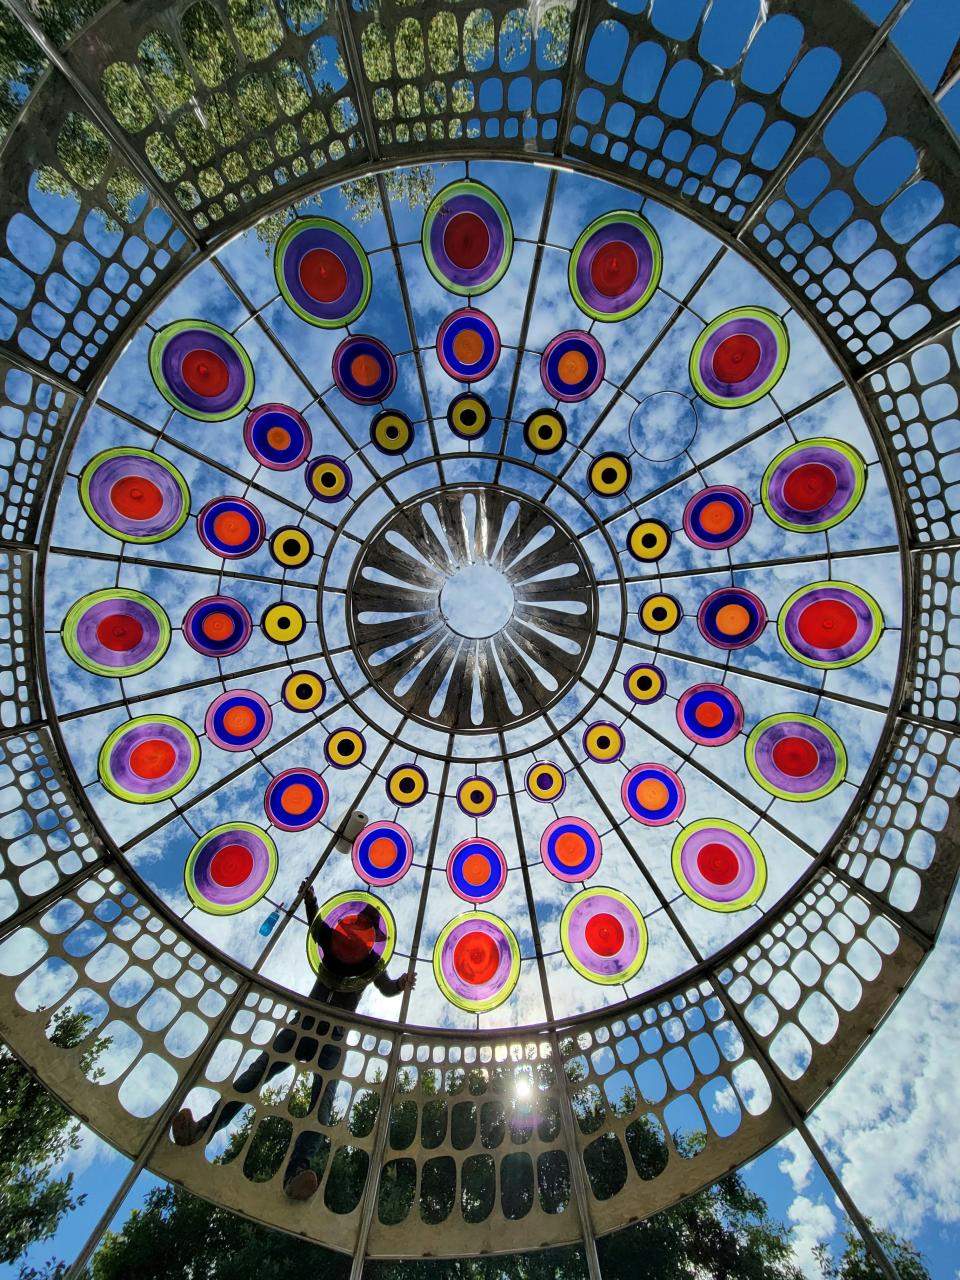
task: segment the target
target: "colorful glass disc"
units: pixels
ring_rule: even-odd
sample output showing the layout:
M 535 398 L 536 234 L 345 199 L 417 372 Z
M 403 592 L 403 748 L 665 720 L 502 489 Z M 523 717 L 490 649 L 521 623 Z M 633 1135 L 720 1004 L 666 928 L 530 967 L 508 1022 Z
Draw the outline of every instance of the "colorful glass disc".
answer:
M 711 593 L 701 604 L 697 616 L 699 630 L 705 639 L 717 647 L 727 650 L 742 648 L 754 643 L 762 633 L 767 621 L 765 606 L 758 596 L 743 588 L 725 587 Z
M 411 838 L 407 831 L 397 824 L 387 821 L 376 821 L 366 826 L 355 839 L 352 850 L 353 866 L 359 877 L 373 887 L 385 887 L 401 879 L 408 871 L 413 859 L 413 846 Z
M 720 408 L 738 408 L 754 403 L 772 390 L 785 369 L 789 354 L 789 339 L 785 325 L 773 312 L 761 307 L 742 307 L 725 312 L 709 323 L 696 340 L 690 358 L 689 371 L 694 388 L 705 401 Z
M 251 456 L 261 465 L 269 469 L 280 471 L 292 470 L 304 462 L 312 450 L 312 433 L 304 417 L 289 406 L 278 403 L 270 403 L 257 407 L 248 414 L 244 428 L 244 443 Z
M 252 622 L 249 612 L 239 601 L 225 596 L 211 596 L 202 599 L 191 606 L 184 618 L 182 626 L 184 638 L 191 647 L 205 656 L 218 657 L 228 656 L 237 652 L 245 646 L 252 633 Z
M 429 784 L 427 776 L 423 769 L 413 763 L 395 767 L 388 775 L 385 782 L 386 794 L 399 807 L 408 807 L 421 802 L 427 792 Z
M 140 544 L 159 542 L 173 536 L 184 524 L 189 514 L 190 496 L 186 482 L 178 470 L 161 456 L 136 448 L 117 448 L 103 451 L 88 462 L 80 476 L 79 489 L 81 503 L 87 515 L 104 532 L 125 542 Z
M 451 399 L 447 412 L 447 422 L 454 434 L 463 439 L 470 440 L 481 437 L 488 429 L 491 419 L 490 408 L 480 396 L 466 391 Z
M 559 880 L 571 883 L 583 881 L 593 876 L 599 868 L 602 857 L 602 842 L 595 828 L 588 821 L 574 817 L 562 817 L 549 824 L 541 836 L 540 845 L 541 859 L 548 870 Z
M 551 803 L 562 796 L 566 787 L 566 776 L 562 769 L 550 762 L 541 762 L 530 766 L 525 775 L 525 789 L 531 798 L 542 803 Z
M 509 213 L 499 197 L 484 184 L 463 179 L 448 186 L 438 193 L 430 203 L 424 219 L 421 236 L 422 251 L 431 274 L 448 291 L 462 295 L 483 293 L 495 286 L 506 272 L 512 255 L 513 235 Z
M 862 660 L 877 646 L 884 624 L 882 612 L 874 599 L 860 587 L 848 582 L 822 581 L 800 588 L 789 597 L 782 608 L 777 623 L 780 642 L 789 654 L 806 665 L 821 669 L 831 669 L 849 666 Z
M 796 532 L 816 532 L 831 528 L 845 520 L 859 504 L 865 490 L 867 474 L 864 460 L 855 449 L 839 440 L 818 438 L 792 444 L 775 457 L 765 472 L 761 487 L 761 500 L 765 510 L 772 520 L 783 528 Z
M 276 245 L 274 267 L 277 284 L 283 298 L 295 313 L 310 324 L 325 328 L 335 328 L 349 326 L 362 314 L 369 300 L 371 289 L 371 273 L 367 256 L 360 243 L 350 231 L 329 219 L 321 217 L 298 218 L 284 230 Z
M 618 453 L 605 453 L 593 459 L 588 468 L 588 482 L 592 490 L 600 497 L 615 497 L 623 493 L 629 486 L 632 474 L 631 464 L 627 458 Z
M 211 422 L 226 420 L 243 411 L 252 397 L 254 388 L 254 371 L 249 357 L 237 339 L 217 325 L 196 319 L 172 322 L 154 335 L 149 348 L 149 367 L 158 390 L 173 407 L 191 418 Z
M 628 550 L 640 563 L 647 563 L 659 560 L 669 550 L 672 540 L 671 530 L 660 520 L 648 519 L 639 522 L 632 527 L 627 539 Z
M 516 938 L 507 924 L 496 916 L 483 911 L 473 911 L 455 918 L 447 923 L 441 931 L 434 948 L 433 961 L 435 978 L 440 989 L 449 1001 L 461 1009 L 477 1013 L 492 1010 L 507 1000 L 516 985 L 520 970 L 520 952 Z
M 490 780 L 479 775 L 465 779 L 459 786 L 456 795 L 458 805 L 462 812 L 472 817 L 481 817 L 491 813 L 497 802 L 497 790 Z
M 571 403 L 586 399 L 597 389 L 603 380 L 605 369 L 605 358 L 603 350 L 596 338 L 584 331 L 570 330 L 557 335 L 547 346 L 542 355 L 540 365 L 541 381 L 547 393 L 562 402 Z
M 134 718 L 114 730 L 102 745 L 98 761 L 98 774 L 105 788 L 119 799 L 139 804 L 160 802 L 176 794 L 189 784 L 196 773 L 200 763 L 200 744 L 193 730 L 181 720 L 163 715 L 151 714 Z
M 354 335 L 346 338 L 339 344 L 333 356 L 332 370 L 335 383 L 342 394 L 355 403 L 364 405 L 376 403 L 392 393 L 396 385 L 397 371 L 395 359 L 387 347 L 378 339 L 365 335 Z
M 745 748 L 746 762 L 752 776 L 765 791 L 782 799 L 793 801 L 812 801 L 828 795 L 840 785 L 846 773 L 847 757 L 842 741 L 835 731 L 821 720 L 794 712 L 769 716 L 757 724 L 749 735 Z
M 386 970 L 395 947 L 396 927 L 393 915 L 386 903 L 369 893 L 361 890 L 351 890 L 336 895 L 321 905 L 314 923 L 307 935 L 307 956 L 311 967 L 325 985 L 336 990 L 361 990 Z
M 656 232 L 641 216 L 627 211 L 616 211 L 599 216 L 581 233 L 571 253 L 568 270 L 568 282 L 571 293 L 579 308 L 594 320 L 610 322 L 626 319 L 643 308 L 656 290 L 662 272 L 662 250 Z
M 346 462 L 334 456 L 324 455 L 311 460 L 306 469 L 305 480 L 308 489 L 314 498 L 325 503 L 339 502 L 349 496 L 352 486 L 352 474 Z
M 478 904 L 489 901 L 501 892 L 507 880 L 507 869 L 506 858 L 498 846 L 491 841 L 479 838 L 469 838 L 459 843 L 450 853 L 446 868 L 447 881 L 452 891 L 465 901 Z
M 376 415 L 370 425 L 370 442 L 382 453 L 388 456 L 402 455 L 414 441 L 414 428 L 407 415 L 397 410 L 385 410 Z
M 288 526 L 276 530 L 270 540 L 270 553 L 275 562 L 285 568 L 300 568 L 310 560 L 314 552 L 314 545 L 311 537 L 305 530 L 295 526 Z
M 638 616 L 645 629 L 653 634 L 666 634 L 678 627 L 683 617 L 682 607 L 676 598 L 661 592 L 649 597 L 640 605 Z
M 645 922 L 637 906 L 623 893 L 613 888 L 597 886 L 583 889 L 567 903 L 560 921 L 561 942 L 565 956 L 575 970 L 590 981 L 604 985 L 614 985 L 627 982 L 639 972 L 647 955 L 648 935 Z
M 264 798 L 264 807 L 268 821 L 279 829 L 286 831 L 301 831 L 314 825 L 324 816 L 328 803 L 328 789 L 321 776 L 308 768 L 294 767 L 283 771 L 275 776 L 267 787 Z
M 219 498 L 208 502 L 202 509 L 197 518 L 197 528 L 200 539 L 204 546 L 213 553 L 225 559 L 238 559 L 254 554 L 263 543 L 266 532 L 265 520 L 255 506 L 247 500 L 238 498 Z
M 162 659 L 170 643 L 171 631 L 169 620 L 161 606 L 143 593 L 123 588 L 107 588 L 87 594 L 72 605 L 64 620 L 62 633 L 64 649 L 80 667 L 96 675 L 119 678 L 139 674 L 151 668 Z
M 587 727 L 582 736 L 583 747 L 588 757 L 598 763 L 612 763 L 619 759 L 623 752 L 625 744 L 622 731 L 614 722 L 598 721 Z
M 256 904 L 270 889 L 278 869 L 277 847 L 269 834 L 256 825 L 243 822 L 231 822 L 214 828 L 199 839 L 188 856 L 184 871 L 184 882 L 187 893 L 196 907 L 210 914 L 221 916 L 237 914 Z
M 567 427 L 564 418 L 556 411 L 547 409 L 534 412 L 525 421 L 523 434 L 526 445 L 535 453 L 547 455 L 557 452 L 565 443 L 567 436 Z
M 760 847 L 752 836 L 736 824 L 715 817 L 688 824 L 676 838 L 672 852 L 672 863 L 674 874 L 681 889 L 691 900 L 711 910 L 725 912 L 739 911 L 753 905 L 762 895 L 766 882 L 766 864 Z
M 454 380 L 471 383 L 485 378 L 493 371 L 500 357 L 501 345 L 499 333 L 493 320 L 483 312 L 470 308 L 464 308 L 449 315 L 440 326 L 436 342 L 437 357 L 444 371 Z
M 261 616 L 260 625 L 265 638 L 279 645 L 287 645 L 296 642 L 304 632 L 306 625 L 305 616 L 298 606 L 288 602 L 280 601 L 266 608 Z
M 743 727 L 744 713 L 741 702 L 731 690 L 720 684 L 702 683 L 687 689 L 678 700 L 676 711 L 677 722 L 684 735 L 693 742 L 707 746 L 723 745 L 736 737 Z
M 628 815 L 647 826 L 658 826 L 667 824 L 675 820 L 683 810 L 685 803 L 685 791 L 679 776 L 672 770 L 665 766 L 653 763 L 644 763 L 636 766 L 626 774 L 621 785 L 621 798 Z
M 334 731 L 329 735 L 324 744 L 324 753 L 329 764 L 336 768 L 349 768 L 359 763 L 365 754 L 366 746 L 365 739 L 359 731 L 349 728 Z
M 732 486 L 721 485 L 708 487 L 690 499 L 685 508 L 683 518 L 684 531 L 690 540 L 698 546 L 708 549 L 722 549 L 734 545 L 748 532 L 752 521 L 753 510 L 749 498 L 740 490 Z
M 625 693 L 637 704 L 645 705 L 657 702 L 664 696 L 667 690 L 667 682 L 664 673 L 658 668 L 650 664 L 636 664 L 625 673 L 623 683 Z
M 221 749 L 228 751 L 242 751 L 254 748 L 267 737 L 272 726 L 272 713 L 269 703 L 259 694 L 249 690 L 231 689 L 221 694 L 210 704 L 205 717 L 205 732 L 210 742 Z
M 282 701 L 287 708 L 295 712 L 306 713 L 313 711 L 322 704 L 325 696 L 325 685 L 323 679 L 313 671 L 299 670 L 291 673 L 284 681 L 281 693 Z

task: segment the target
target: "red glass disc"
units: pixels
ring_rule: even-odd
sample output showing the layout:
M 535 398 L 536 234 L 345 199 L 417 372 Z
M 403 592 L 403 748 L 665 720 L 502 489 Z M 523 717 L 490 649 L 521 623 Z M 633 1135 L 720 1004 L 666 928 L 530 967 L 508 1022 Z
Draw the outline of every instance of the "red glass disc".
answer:
M 227 511 L 216 516 L 213 523 L 213 530 L 216 537 L 223 546 L 235 546 L 241 544 L 251 536 L 251 523 L 248 517 L 239 512 Z
M 380 377 L 380 366 L 377 360 L 371 355 L 361 354 L 353 357 L 350 366 L 350 371 L 353 378 L 360 387 L 368 387 L 374 385 Z
M 851 641 L 857 633 L 858 618 L 852 607 L 843 601 L 835 599 L 825 599 L 812 602 L 804 608 L 798 620 L 798 629 L 802 638 L 809 646 L 827 650 L 842 647 Z
M 457 974 L 464 982 L 478 986 L 490 982 L 496 973 L 500 960 L 499 950 L 494 939 L 478 930 L 464 935 L 456 944 L 453 957 L 453 965 Z
M 313 799 L 313 793 L 308 786 L 298 783 L 291 783 L 282 790 L 282 808 L 285 813 L 294 816 L 305 813 L 309 808 Z
M 188 388 L 197 395 L 208 397 L 220 396 L 226 391 L 229 383 L 229 375 L 226 362 L 215 352 L 200 347 L 186 353 L 181 363 L 181 374 Z
M 565 866 L 574 866 L 579 864 L 584 860 L 586 853 L 586 846 L 583 837 L 577 832 L 567 831 L 557 837 L 554 846 L 554 853 L 558 861 Z
M 143 627 L 138 619 L 130 615 L 117 613 L 106 616 L 97 624 L 96 633 L 98 642 L 105 648 L 115 652 L 126 652 L 132 650 L 142 641 Z
M 445 252 L 450 261 L 463 270 L 473 270 L 479 267 L 487 257 L 490 247 L 490 235 L 487 227 L 479 216 L 470 212 L 464 211 L 453 215 L 444 231 L 443 242 Z
M 253 853 L 243 845 L 235 844 L 225 846 L 216 852 L 211 860 L 209 871 L 211 879 L 218 885 L 224 887 L 233 887 L 244 882 L 251 874 L 253 867 Z
M 175 762 L 176 754 L 172 745 L 164 739 L 150 739 L 140 743 L 131 751 L 128 761 L 131 771 L 142 779 L 158 779 L 168 774 Z
M 461 873 L 467 884 L 474 886 L 482 884 L 487 880 L 489 871 L 489 864 L 486 858 L 479 854 L 468 855 L 461 866 Z
M 382 870 L 392 865 L 396 858 L 397 846 L 393 840 L 385 836 L 381 836 L 370 842 L 367 851 L 370 862 L 374 868 Z
M 704 505 L 698 512 L 698 518 L 703 529 L 714 535 L 721 535 L 727 532 L 734 522 L 734 512 L 729 502 L 722 500 L 713 500 Z
M 356 965 L 364 961 L 371 952 L 375 942 L 375 929 L 369 921 L 358 914 L 343 916 L 332 932 L 330 943 L 335 959 L 346 965 Z
M 122 477 L 112 486 L 110 496 L 111 504 L 118 513 L 131 519 L 147 520 L 157 515 L 163 506 L 162 493 L 157 485 L 145 477 L 132 475 Z
M 695 707 L 694 717 L 697 722 L 706 728 L 713 728 L 720 724 L 723 719 L 723 710 L 716 702 L 704 702 Z
M 215 612 L 206 615 L 203 620 L 201 626 L 204 635 L 211 640 L 220 640 L 230 635 L 232 628 L 232 621 L 226 613 Z
M 833 470 L 825 464 L 816 462 L 809 462 L 796 467 L 787 477 L 783 485 L 783 498 L 790 507 L 797 511 L 810 512 L 827 505 L 835 495 L 838 485 L 837 477 Z
M 713 842 L 703 845 L 697 855 L 697 865 L 700 873 L 709 883 L 721 886 L 731 883 L 736 877 L 739 871 L 739 861 L 733 850 L 720 842 Z
M 791 777 L 802 778 L 812 773 L 819 762 L 819 754 L 813 744 L 803 737 L 789 736 L 782 739 L 775 744 L 772 750 L 772 759 L 779 772 Z
M 747 334 L 734 334 L 720 341 L 713 355 L 713 370 L 717 379 L 723 382 L 735 384 L 744 381 L 754 373 L 760 362 L 762 349 L 756 339 Z
M 223 729 L 232 736 L 239 738 L 251 733 L 256 723 L 256 715 L 251 707 L 244 705 L 237 705 L 228 709 L 224 714 L 222 721 Z
M 587 944 L 594 953 L 601 956 L 611 956 L 617 954 L 623 947 L 625 935 L 621 922 L 614 916 L 608 913 L 599 912 L 588 920 L 584 928 L 584 937 Z
M 299 270 L 300 281 L 304 289 L 312 298 L 322 303 L 333 303 L 344 294 L 347 282 L 346 269 L 338 256 L 330 250 L 322 248 L 316 248 L 306 253 L 300 261 Z
M 614 240 L 607 242 L 599 248 L 590 265 L 591 282 L 598 291 L 606 297 L 616 297 L 627 291 L 636 281 L 638 270 L 638 258 L 633 248 L 624 242 Z

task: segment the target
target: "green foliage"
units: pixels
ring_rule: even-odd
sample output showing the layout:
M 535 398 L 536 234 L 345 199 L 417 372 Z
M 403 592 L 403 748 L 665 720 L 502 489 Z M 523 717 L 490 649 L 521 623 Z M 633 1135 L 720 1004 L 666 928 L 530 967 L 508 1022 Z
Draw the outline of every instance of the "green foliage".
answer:
M 79 1125 L 4 1045 L 0 1045 L 0 1262 L 12 1262 L 32 1243 L 52 1237 L 65 1214 L 82 1204 L 85 1196 L 74 1194 L 74 1174 L 59 1178 L 53 1175 L 68 1153 L 79 1146 Z M 89 1019 L 83 1013 L 64 1010 L 55 1016 L 49 1038 L 62 1049 L 77 1046 L 86 1038 Z M 79 1058 L 80 1069 L 93 1075 L 96 1058 L 109 1041 L 97 1040 Z
M 828 1246 L 820 1244 L 815 1251 L 824 1280 L 885 1280 L 885 1275 L 876 1262 L 868 1256 L 866 1247 L 858 1234 L 852 1231 L 846 1231 L 843 1236 L 843 1252 L 839 1260 L 834 1259 Z M 892 1263 L 901 1280 L 932 1280 L 921 1255 L 913 1245 L 888 1231 L 875 1231 L 878 1241 Z

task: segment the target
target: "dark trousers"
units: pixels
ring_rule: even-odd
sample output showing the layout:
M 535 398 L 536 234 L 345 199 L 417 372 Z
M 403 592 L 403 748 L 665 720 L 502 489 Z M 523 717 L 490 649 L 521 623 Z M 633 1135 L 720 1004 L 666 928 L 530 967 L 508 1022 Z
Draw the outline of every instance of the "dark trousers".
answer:
M 312 1080 L 309 1113 L 316 1123 L 326 1125 L 332 1124 L 334 1089 L 328 1089 L 314 1117 L 314 1110 L 323 1091 L 324 1073 L 332 1071 L 339 1063 L 342 1051 L 336 1045 L 327 1043 L 320 1050 Z M 289 1068 L 291 1063 L 281 1058 L 273 1058 L 265 1049 L 235 1078 L 234 1089 L 239 1093 L 251 1093 Z M 284 1174 L 284 1184 L 297 1173 L 309 1167 L 322 1142 L 322 1135 L 314 1130 L 303 1129 L 296 1140 Z M 208 1140 L 230 1123 L 246 1104 L 237 1100 L 229 1100 L 216 1114 L 216 1106 L 200 1122 L 205 1131 L 209 1128 Z M 294 1048 L 300 1031 L 291 1025 L 279 1031 L 271 1047 L 276 1054 L 287 1054 Z M 310 1062 L 317 1052 L 318 1042 L 313 1035 L 302 1035 L 295 1061 Z M 343 1027 L 336 1026 L 332 1033 L 333 1040 L 341 1040 L 344 1034 Z M 321 1023 L 316 1030 L 323 1035 L 329 1027 L 329 1023 Z

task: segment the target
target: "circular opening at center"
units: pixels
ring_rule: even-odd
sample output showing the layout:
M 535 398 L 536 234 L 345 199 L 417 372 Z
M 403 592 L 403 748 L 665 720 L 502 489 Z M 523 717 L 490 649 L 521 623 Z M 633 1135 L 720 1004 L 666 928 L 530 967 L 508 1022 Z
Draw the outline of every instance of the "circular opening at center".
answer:
M 469 638 L 484 638 L 494 635 L 504 627 L 512 616 L 514 605 L 514 593 L 504 574 L 486 563 L 468 565 L 460 569 L 447 580 L 440 593 L 440 608 L 450 627 L 460 635 Z

